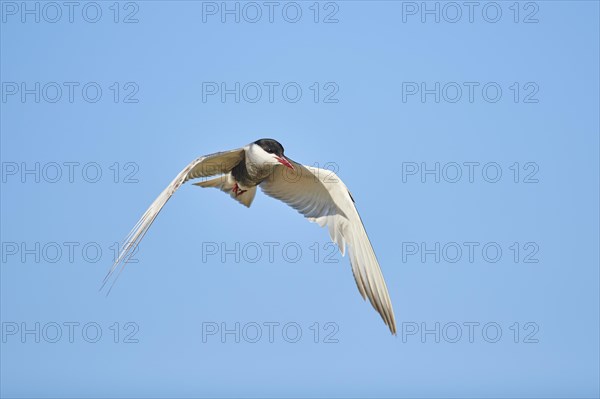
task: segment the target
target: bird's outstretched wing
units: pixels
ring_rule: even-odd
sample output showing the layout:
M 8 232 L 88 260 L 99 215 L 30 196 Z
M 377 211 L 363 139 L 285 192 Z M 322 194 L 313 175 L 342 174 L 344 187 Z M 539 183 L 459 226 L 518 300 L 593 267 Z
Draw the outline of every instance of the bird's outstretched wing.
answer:
M 120 271 L 114 279 L 110 287 L 112 287 L 126 264 L 161 210 L 178 188 L 184 183 L 191 179 L 211 176 L 228 173 L 240 162 L 244 159 L 244 148 L 228 151 L 215 153 L 198 158 L 185 167 L 175 178 L 162 192 L 149 207 L 124 240 L 121 247 L 120 253 L 104 279 L 100 289 L 104 288 L 113 275 L 121 263 Z
M 281 166 L 276 166 L 271 176 L 260 184 L 263 191 L 268 195 L 284 202 L 298 211 L 311 221 L 318 223 L 321 227 L 328 226 L 331 238 L 338 246 L 344 256 L 346 244 L 349 248 L 349 255 L 353 274 L 359 290 L 363 298 L 367 297 L 372 305 L 379 313 L 392 334 L 396 334 L 396 329 L 394 313 L 386 285 L 375 254 L 349 190 L 337 175 L 331 171 L 303 165 L 293 162 L 294 170 Z

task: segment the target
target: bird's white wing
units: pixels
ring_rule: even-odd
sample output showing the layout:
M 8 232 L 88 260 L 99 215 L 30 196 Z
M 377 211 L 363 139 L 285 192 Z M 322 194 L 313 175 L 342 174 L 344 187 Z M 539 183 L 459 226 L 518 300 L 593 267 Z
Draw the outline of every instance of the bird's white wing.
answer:
M 139 244 L 161 210 L 178 188 L 184 183 L 192 179 L 217 175 L 227 173 L 241 161 L 244 159 L 244 148 L 234 150 L 216 153 L 208 155 L 198 158 L 185 167 L 154 201 L 133 228 L 123 242 L 118 256 L 104 279 L 101 289 L 105 286 L 120 264 L 122 264 L 121 269 L 111 284 L 111 288 Z
M 375 254 L 352 197 L 348 189 L 338 176 L 331 171 L 303 165 L 293 162 L 294 170 L 281 166 L 276 166 L 271 176 L 259 185 L 266 194 L 282 201 L 294 208 L 311 221 L 318 223 L 321 227 L 328 226 L 332 241 L 336 243 L 344 256 L 346 244 L 349 249 L 349 256 L 354 277 L 358 288 L 363 298 L 367 297 L 372 305 L 379 313 L 392 333 L 396 335 L 396 329 L 394 313 L 386 285 Z

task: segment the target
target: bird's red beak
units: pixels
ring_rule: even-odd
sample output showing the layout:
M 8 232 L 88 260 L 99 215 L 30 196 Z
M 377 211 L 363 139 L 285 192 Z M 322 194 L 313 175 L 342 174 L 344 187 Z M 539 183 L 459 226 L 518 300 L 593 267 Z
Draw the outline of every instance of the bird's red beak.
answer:
M 294 168 L 292 164 L 284 157 L 275 156 L 275 157 L 280 163 L 289 168 L 293 170 L 294 170 Z

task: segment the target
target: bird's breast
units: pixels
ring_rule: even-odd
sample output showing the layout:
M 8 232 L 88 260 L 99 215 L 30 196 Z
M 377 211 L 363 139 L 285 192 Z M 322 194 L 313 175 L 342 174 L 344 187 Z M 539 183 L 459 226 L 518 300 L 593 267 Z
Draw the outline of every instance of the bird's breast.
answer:
M 255 186 L 259 184 L 266 178 L 270 175 L 270 168 L 260 167 L 262 166 L 252 163 L 245 162 L 241 162 L 237 165 L 230 171 L 235 180 L 240 184 L 246 187 L 251 187 Z

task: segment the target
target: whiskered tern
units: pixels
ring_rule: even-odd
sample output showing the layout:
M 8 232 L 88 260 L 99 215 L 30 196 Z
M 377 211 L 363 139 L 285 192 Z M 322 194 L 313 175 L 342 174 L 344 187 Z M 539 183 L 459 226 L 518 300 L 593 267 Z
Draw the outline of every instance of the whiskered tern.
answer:
M 394 313 L 385 282 L 373 249 L 351 195 L 345 184 L 332 171 L 299 164 L 285 156 L 283 145 L 272 139 L 261 139 L 238 149 L 215 153 L 198 158 L 184 168 L 149 207 L 125 239 L 122 249 L 104 280 L 102 287 L 114 276 L 113 284 L 163 207 L 179 187 L 189 180 L 217 176 L 194 184 L 201 187 L 216 187 L 247 207 L 252 204 L 258 185 L 266 195 L 282 201 L 298 211 L 310 221 L 328 227 L 331 240 L 336 243 L 344 256 L 347 245 L 352 270 L 358 289 L 364 300 L 368 298 L 392 333 L 396 334 Z M 120 264 L 119 273 L 114 274 Z

